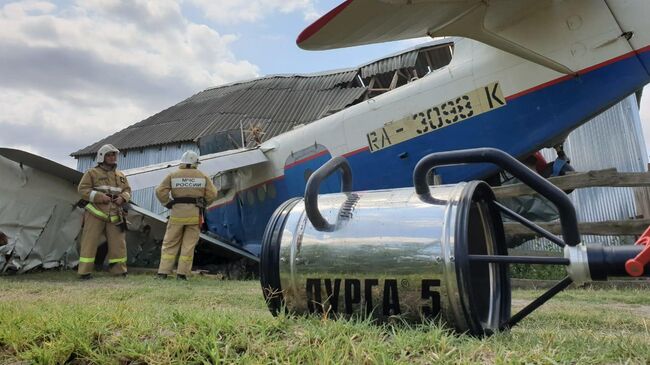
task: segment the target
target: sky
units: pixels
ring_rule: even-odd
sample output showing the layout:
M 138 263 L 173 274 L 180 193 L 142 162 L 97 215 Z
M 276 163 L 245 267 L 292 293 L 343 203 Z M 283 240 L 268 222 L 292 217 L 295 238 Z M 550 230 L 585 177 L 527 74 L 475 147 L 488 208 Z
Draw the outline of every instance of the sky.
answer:
M 74 168 L 77 164 L 69 154 L 175 104 L 209 87 L 270 74 L 307 73 L 355 66 L 416 44 L 422 39 L 327 51 L 303 51 L 296 46 L 295 39 L 306 26 L 342 1 L 336 0 L 126 0 L 14 1 L 0 0 L 0 146 L 23 149 Z M 645 140 L 650 142 L 650 87 L 646 87 L 641 109 Z

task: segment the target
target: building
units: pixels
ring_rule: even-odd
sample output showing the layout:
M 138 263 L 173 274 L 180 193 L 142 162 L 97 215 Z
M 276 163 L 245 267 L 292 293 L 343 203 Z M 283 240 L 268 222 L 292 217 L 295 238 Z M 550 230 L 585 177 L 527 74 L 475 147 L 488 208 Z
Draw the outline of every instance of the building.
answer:
M 121 150 L 120 165 L 122 169 L 129 169 L 178 159 L 185 150 L 192 149 L 203 155 L 251 145 L 311 122 L 377 95 L 408 83 L 451 62 L 452 44 L 444 40 L 430 42 L 354 68 L 312 74 L 294 75 L 274 75 L 207 89 L 175 105 L 71 154 L 77 160 L 77 170 L 84 171 L 93 165 L 95 152 L 104 144 L 110 143 Z

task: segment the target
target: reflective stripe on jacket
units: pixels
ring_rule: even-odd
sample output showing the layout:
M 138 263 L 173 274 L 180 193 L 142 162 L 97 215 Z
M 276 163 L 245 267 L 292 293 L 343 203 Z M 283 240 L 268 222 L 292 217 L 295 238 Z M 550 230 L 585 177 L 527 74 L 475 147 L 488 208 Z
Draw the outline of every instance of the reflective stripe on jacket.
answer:
M 117 215 L 109 215 L 98 209 L 92 204 L 94 203 L 88 203 L 85 207 L 86 210 L 96 217 L 107 222 L 115 223 L 119 221 L 120 221 L 120 217 Z
M 98 197 L 104 195 L 121 196 L 125 202 L 130 201 L 131 195 L 131 189 L 125 175 L 120 171 L 114 168 L 108 170 L 100 166 L 97 166 L 85 172 L 78 186 L 78 191 L 83 199 L 92 203 L 93 207 L 107 215 L 114 216 L 118 216 L 118 208 L 115 204 L 109 203 L 98 203 Z M 97 214 L 88 209 L 95 217 Z

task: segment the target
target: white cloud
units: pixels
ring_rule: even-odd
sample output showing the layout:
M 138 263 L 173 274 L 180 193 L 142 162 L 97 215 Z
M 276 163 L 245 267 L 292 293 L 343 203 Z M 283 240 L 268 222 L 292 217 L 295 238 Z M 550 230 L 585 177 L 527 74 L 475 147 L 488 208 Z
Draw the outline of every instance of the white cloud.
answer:
M 0 145 L 22 146 L 69 165 L 74 164 L 66 155 L 159 111 L 207 87 L 257 76 L 259 71 L 256 65 L 236 57 L 231 48 L 238 36 L 222 33 L 205 25 L 193 23 L 184 16 L 178 3 L 170 0 L 145 1 L 141 0 L 79 0 L 71 6 L 59 7 L 46 1 L 29 1 L 9 3 L 0 8 L 0 125 Z
M 4 7 L 4 11 L 8 14 L 14 17 L 21 17 L 26 16 L 32 14 L 39 14 L 50 13 L 56 9 L 56 5 L 52 3 L 44 1 L 24 1 L 20 3 L 12 3 L 8 4 Z
M 271 15 L 276 12 L 286 13 L 301 12 L 305 20 L 312 21 L 318 18 L 319 14 L 316 9 L 313 0 L 189 0 L 187 1 L 201 10 L 207 18 L 223 24 L 234 24 L 242 22 L 254 22 Z
M 141 106 L 135 101 L 128 98 L 111 98 L 102 103 L 96 103 L 91 100 L 67 100 L 47 95 L 38 91 L 14 91 L 0 88 L 0 109 L 3 113 L 0 117 L 0 146 L 18 148 L 35 153 L 72 167 L 76 165 L 68 155 L 74 151 L 96 141 L 152 114 L 150 110 Z

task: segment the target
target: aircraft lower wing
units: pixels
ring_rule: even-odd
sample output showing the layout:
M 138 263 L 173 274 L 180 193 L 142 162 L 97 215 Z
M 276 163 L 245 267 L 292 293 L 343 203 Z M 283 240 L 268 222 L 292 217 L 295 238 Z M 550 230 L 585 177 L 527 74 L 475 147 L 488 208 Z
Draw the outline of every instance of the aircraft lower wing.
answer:
M 564 74 L 574 73 L 570 68 L 545 56 L 530 48 L 530 34 L 520 37 L 504 36 L 499 30 L 511 24 L 524 23 L 535 18 L 537 13 L 555 5 L 552 0 L 493 0 L 489 1 L 479 0 L 347 0 L 306 28 L 297 38 L 298 47 L 308 50 L 323 50 L 414 38 L 429 36 L 433 37 L 456 36 L 471 38 L 516 55 Z
M 200 233 L 200 240 L 204 241 L 213 246 L 218 252 L 220 257 L 239 258 L 246 258 L 255 262 L 259 262 L 259 258 L 253 254 L 244 249 L 227 243 L 222 241 L 217 238 L 205 233 Z M 149 211 L 136 205 L 132 205 L 129 214 L 129 218 L 134 221 L 137 220 L 131 217 L 132 215 L 137 214 L 157 222 L 161 227 L 156 227 L 164 234 L 164 228 L 167 223 L 167 218 Z
M 218 153 L 200 156 L 200 162 L 199 169 L 207 175 L 212 177 L 216 173 L 254 165 L 269 161 L 260 148 L 255 149 L 247 149 L 226 151 Z M 128 178 L 129 184 L 133 190 L 138 190 L 150 187 L 157 186 L 171 171 L 175 170 L 181 161 L 177 160 L 159 164 L 125 170 L 122 171 Z

